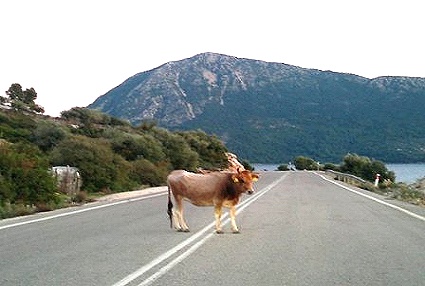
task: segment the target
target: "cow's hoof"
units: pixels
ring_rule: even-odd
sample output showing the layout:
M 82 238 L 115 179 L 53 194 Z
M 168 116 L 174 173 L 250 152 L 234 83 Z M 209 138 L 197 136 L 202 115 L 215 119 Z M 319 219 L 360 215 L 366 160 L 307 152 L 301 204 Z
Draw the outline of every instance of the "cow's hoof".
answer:
M 233 230 L 232 233 L 235 234 L 240 234 L 240 231 L 238 230 Z
M 184 229 L 181 231 L 186 232 L 190 232 L 190 230 L 188 229 Z
M 225 233 L 221 230 L 218 230 L 217 229 L 216 234 L 222 234 Z

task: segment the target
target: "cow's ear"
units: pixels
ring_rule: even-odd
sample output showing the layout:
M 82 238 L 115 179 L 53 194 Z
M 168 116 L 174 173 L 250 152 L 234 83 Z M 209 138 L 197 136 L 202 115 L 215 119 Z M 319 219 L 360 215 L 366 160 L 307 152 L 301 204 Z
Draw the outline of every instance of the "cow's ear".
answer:
M 254 182 L 258 181 L 259 177 L 259 175 L 255 173 L 253 173 L 252 176 L 252 181 Z
M 239 181 L 238 177 L 236 175 L 232 175 L 232 179 L 234 183 L 238 183 Z

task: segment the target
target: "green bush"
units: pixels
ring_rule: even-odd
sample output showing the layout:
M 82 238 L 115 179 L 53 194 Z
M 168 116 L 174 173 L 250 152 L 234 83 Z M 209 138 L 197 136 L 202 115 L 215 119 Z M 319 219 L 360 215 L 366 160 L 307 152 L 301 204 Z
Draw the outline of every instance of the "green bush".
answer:
M 7 202 L 1 205 L 0 206 L 0 219 L 11 218 L 11 217 L 22 216 L 36 213 L 37 212 L 37 208 L 33 205 L 16 204 L 12 204 Z
M 132 173 L 131 177 L 137 181 L 139 185 L 158 186 L 165 184 L 166 177 L 168 174 L 168 164 L 160 164 L 156 165 L 149 161 L 145 159 L 140 159 L 132 162 Z
M 283 165 L 279 165 L 277 169 L 279 171 L 288 171 L 289 169 L 287 164 L 281 164 Z
M 66 133 L 63 127 L 59 126 L 59 124 L 55 124 L 54 122 L 48 121 L 43 120 L 38 123 L 36 128 L 35 128 L 30 136 L 31 142 L 38 146 L 41 150 L 45 152 L 49 151 L 61 141 L 66 137 Z
M 57 145 L 53 150 L 51 154 L 51 160 L 54 165 L 58 166 L 60 165 L 77 167 L 81 173 L 83 185 L 83 189 L 91 192 L 108 189 L 115 191 L 129 191 L 134 185 L 128 176 L 132 166 L 120 156 L 113 152 L 109 142 L 103 139 L 96 139 L 77 135 L 64 140 Z
M 225 154 L 227 150 L 222 142 L 215 136 L 211 136 L 200 130 L 196 131 L 192 131 L 180 132 L 178 134 L 187 142 L 191 149 L 199 155 L 198 167 L 201 167 L 205 169 L 226 168 L 228 163 L 227 158 Z
M 325 171 L 326 170 L 340 171 L 340 167 L 338 165 L 331 163 L 325 163 L 323 167 Z
M 5 111 L 0 113 L 0 134 L 2 138 L 10 142 L 28 142 L 31 135 L 32 130 L 36 129 L 37 122 L 30 117 L 23 114 L 12 111 Z
M 294 163 L 295 167 L 299 170 L 316 170 L 318 169 L 318 165 L 317 162 L 310 158 L 302 156 L 299 156 L 294 159 Z
M 47 160 L 35 146 L 24 143 L 17 143 L 15 144 L 0 144 L 0 204 L 7 200 L 12 203 L 34 204 L 35 203 L 48 203 L 54 200 L 54 194 L 56 190 L 55 182 L 48 170 L 49 165 Z
M 362 178 L 369 181 L 373 182 L 375 179 L 377 174 L 380 174 L 381 181 L 389 180 L 393 183 L 395 180 L 395 176 L 394 172 L 390 171 L 386 168 L 385 164 L 379 161 L 373 160 L 369 158 L 364 156 L 360 156 L 356 154 L 347 154 L 344 158 L 340 168 L 341 172 L 349 173 Z
M 192 150 L 190 146 L 184 139 L 181 135 L 171 133 L 165 130 L 158 129 L 155 134 L 155 137 L 162 142 L 164 152 L 171 164 L 171 169 L 183 169 L 187 170 L 192 171 L 196 170 L 199 166 L 199 154 Z
M 156 139 L 150 134 L 122 134 L 111 139 L 113 151 L 120 155 L 124 158 L 129 161 L 133 161 L 138 159 L 143 158 L 152 162 L 157 162 L 164 161 L 166 156 L 162 149 L 161 142 Z

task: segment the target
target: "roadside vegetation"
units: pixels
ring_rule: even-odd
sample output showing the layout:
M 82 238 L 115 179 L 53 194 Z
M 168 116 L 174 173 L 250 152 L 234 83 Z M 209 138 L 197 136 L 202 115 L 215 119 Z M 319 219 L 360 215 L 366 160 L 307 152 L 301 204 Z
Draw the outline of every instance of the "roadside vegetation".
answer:
M 0 96 L 0 219 L 60 208 L 93 200 L 97 196 L 111 193 L 129 191 L 147 187 L 164 185 L 167 174 L 174 169 L 183 169 L 194 171 L 199 168 L 210 169 L 218 169 L 226 167 L 228 161 L 224 153 L 228 151 L 221 140 L 200 130 L 172 132 L 157 126 L 154 121 L 143 121 L 137 126 L 132 126 L 129 122 L 92 110 L 77 107 L 62 112 L 59 118 L 44 116 L 44 108 L 34 103 L 38 95 L 33 88 L 24 90 L 19 84 L 12 84 L 4 97 Z M 394 173 L 388 171 L 383 163 L 353 154 L 347 154 L 340 165 L 328 164 L 320 164 L 312 159 L 300 156 L 294 159 L 294 164 L 297 169 L 317 170 L 330 169 L 355 175 L 373 183 L 376 173 L 382 174 L 378 188 L 369 183 L 365 188 L 390 195 L 395 198 L 425 205 L 425 183 L 419 183 L 415 186 L 394 183 L 395 179 Z M 70 193 L 64 191 L 52 172 L 53 166 L 69 166 L 78 168 L 83 183 L 78 192 Z M 249 162 L 241 160 L 246 169 L 253 169 Z M 289 166 L 281 165 L 278 170 L 287 170 Z
M 97 195 L 134 190 L 152 186 L 164 185 L 168 172 L 173 169 L 195 170 L 201 167 L 207 169 L 224 168 L 228 162 L 224 154 L 227 150 L 223 143 L 215 136 L 209 135 L 202 131 L 171 132 L 156 126 L 155 122 L 143 122 L 136 127 L 127 122 L 92 110 L 77 107 L 61 113 L 59 118 L 44 116 L 44 109 L 35 103 L 37 95 L 34 89 L 23 90 L 19 84 L 13 84 L 6 93 L 6 97 L 0 97 L 0 219 L 63 207 L 73 204 L 90 200 Z M 81 191 L 72 195 L 62 192 L 51 171 L 52 166 L 70 166 L 78 168 L 82 179 Z
M 323 171 L 328 170 L 349 174 L 362 179 L 366 181 L 361 183 L 356 183 L 357 186 L 372 192 L 387 196 L 387 197 L 408 202 L 417 205 L 425 206 L 425 178 L 418 180 L 416 183 L 408 185 L 404 183 L 396 183 L 395 181 L 396 177 L 394 172 L 388 170 L 383 162 L 354 154 L 347 154 L 339 165 L 330 163 L 321 164 L 313 159 L 303 156 L 299 156 L 294 159 L 294 164 L 297 170 L 319 170 Z M 284 171 L 289 169 L 287 165 L 279 165 L 278 170 Z M 378 186 L 374 184 L 377 174 L 380 174 Z

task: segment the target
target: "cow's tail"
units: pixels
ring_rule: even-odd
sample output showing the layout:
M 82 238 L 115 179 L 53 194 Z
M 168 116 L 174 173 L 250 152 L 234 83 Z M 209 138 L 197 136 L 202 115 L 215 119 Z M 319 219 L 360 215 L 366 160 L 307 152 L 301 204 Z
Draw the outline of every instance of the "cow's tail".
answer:
M 167 213 L 169 217 L 170 223 L 170 228 L 174 227 L 173 226 L 173 210 L 172 212 L 173 204 L 171 198 L 171 190 L 169 185 L 168 187 L 168 206 Z

